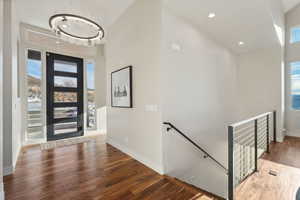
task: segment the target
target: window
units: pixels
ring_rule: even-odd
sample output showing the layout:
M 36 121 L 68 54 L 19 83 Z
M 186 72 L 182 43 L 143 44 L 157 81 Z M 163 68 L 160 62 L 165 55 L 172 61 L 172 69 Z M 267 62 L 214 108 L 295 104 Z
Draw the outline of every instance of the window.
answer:
M 77 101 L 77 93 L 75 92 L 54 92 L 54 102 L 57 103 L 76 103 Z
M 21 91 L 20 93 L 21 88 L 20 77 L 20 51 L 19 53 L 20 49 L 20 45 L 18 40 L 17 45 L 17 97 L 20 98 L 21 96 L 20 97 Z
M 91 62 L 87 64 L 87 127 L 90 128 L 96 128 L 96 113 L 95 94 L 95 67 L 94 63 Z
M 55 60 L 54 63 L 54 69 L 55 71 L 68 72 L 73 73 L 77 73 L 77 67 L 76 63 L 63 61 L 57 60 Z
M 54 86 L 57 87 L 62 87 L 77 88 L 77 78 L 73 77 L 58 76 L 54 76 Z
M 300 110 L 300 62 L 293 62 L 295 63 L 291 63 L 291 89 L 292 107 L 293 109 Z
M 291 28 L 291 36 L 289 37 L 291 37 L 290 41 L 291 43 L 300 42 L 300 27 L 293 27 L 295 28 Z
M 57 107 L 59 108 L 54 108 L 54 119 L 69 118 L 76 118 L 77 116 L 77 107 Z
M 42 69 L 41 52 L 33 50 L 27 50 L 27 69 L 26 73 L 27 87 L 27 130 L 26 139 L 28 143 L 33 143 L 37 140 L 44 139 L 42 119 Z

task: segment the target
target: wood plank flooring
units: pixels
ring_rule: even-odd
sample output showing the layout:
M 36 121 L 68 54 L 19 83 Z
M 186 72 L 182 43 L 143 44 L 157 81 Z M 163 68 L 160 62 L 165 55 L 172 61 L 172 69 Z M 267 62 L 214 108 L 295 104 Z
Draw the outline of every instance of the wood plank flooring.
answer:
M 4 177 L 5 196 L 7 200 L 109 200 L 135 200 L 139 199 L 152 200 L 216 200 L 219 199 L 199 189 L 169 177 L 162 176 L 115 148 L 105 143 L 105 137 L 102 136 L 93 142 L 64 147 L 43 151 L 38 147 L 24 148 L 19 158 L 15 173 L 12 175 Z
M 283 143 L 272 144 L 270 154 L 265 154 L 263 158 L 259 160 L 259 172 L 251 176 L 240 185 L 236 189 L 235 194 L 236 200 L 296 200 L 296 195 L 297 191 L 300 186 L 300 138 L 286 137 Z M 269 172 L 271 170 L 277 172 L 277 176 L 270 175 Z
M 264 159 L 267 160 L 277 163 L 293 167 L 300 168 L 300 138 L 293 137 L 289 137 L 287 136 L 283 142 L 284 143 L 273 143 L 271 146 L 271 153 L 269 154 L 265 154 Z

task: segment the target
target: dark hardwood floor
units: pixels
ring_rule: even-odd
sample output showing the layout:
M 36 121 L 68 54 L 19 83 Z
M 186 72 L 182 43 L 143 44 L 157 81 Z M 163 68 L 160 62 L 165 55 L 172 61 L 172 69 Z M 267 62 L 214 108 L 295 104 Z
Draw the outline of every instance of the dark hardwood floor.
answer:
M 105 143 L 105 137 L 99 137 L 93 142 L 63 147 L 45 151 L 41 151 L 39 146 L 23 149 L 18 161 L 15 173 L 12 175 L 4 177 L 5 196 L 7 200 L 96 200 L 100 199 L 107 200 L 136 200 L 134 199 L 171 200 L 207 200 L 218 199 L 194 187 L 169 177 L 162 176 L 115 148 Z

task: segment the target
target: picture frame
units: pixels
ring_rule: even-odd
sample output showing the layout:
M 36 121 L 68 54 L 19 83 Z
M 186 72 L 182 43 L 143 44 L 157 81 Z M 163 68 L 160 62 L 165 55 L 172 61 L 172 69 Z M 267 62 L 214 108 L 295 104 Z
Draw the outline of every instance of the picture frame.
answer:
M 132 66 L 128 66 L 112 72 L 111 73 L 111 107 L 124 108 L 131 108 L 133 107 L 132 98 Z

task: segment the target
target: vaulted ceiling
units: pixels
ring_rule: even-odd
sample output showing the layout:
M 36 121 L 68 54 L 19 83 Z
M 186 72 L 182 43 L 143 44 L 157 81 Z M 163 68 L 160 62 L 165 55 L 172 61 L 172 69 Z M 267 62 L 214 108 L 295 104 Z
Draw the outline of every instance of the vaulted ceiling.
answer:
M 135 0 L 71 0 L 52 0 L 48 1 L 40 0 L 16 0 L 17 4 L 16 3 L 18 17 L 20 21 L 29 24 L 37 26 L 44 28 L 49 28 L 48 21 L 50 16 L 60 13 L 70 13 L 84 16 L 91 19 L 95 21 L 105 28 L 109 27 Z
M 17 0 L 17 12 L 21 21 L 30 24 L 39 26 L 44 28 L 48 28 L 48 20 L 51 15 L 64 12 L 67 13 L 75 13 L 89 17 L 96 21 L 100 24 L 106 27 L 111 25 L 135 0 L 75 0 L 53 0 L 49 1 L 33 0 Z M 284 11 L 286 12 L 298 5 L 300 2 L 300 0 L 282 0 Z M 221 5 L 228 1 L 217 1 Z M 185 1 L 184 3 L 188 8 L 189 6 Z M 202 0 L 198 2 L 202 4 Z
M 283 5 L 285 13 L 286 12 L 287 12 L 291 9 L 298 5 L 300 2 L 300 0 L 282 0 Z
M 177 0 L 163 0 L 167 8 L 190 21 L 201 29 L 217 41 L 235 52 L 239 53 L 265 47 L 275 43 L 277 39 L 274 35 L 274 29 L 272 20 L 269 11 L 264 4 L 267 1 L 259 0 L 253 0 L 249 1 L 239 0 L 191 0 L 187 1 Z M 94 20 L 106 29 L 114 23 L 135 0 L 53 0 L 49 1 L 37 0 L 16 0 L 17 4 L 17 12 L 19 20 L 25 23 L 45 28 L 49 28 L 48 21 L 50 16 L 60 13 L 69 13 L 81 15 Z M 300 3 L 300 0 L 282 0 L 285 11 L 288 11 Z M 207 19 L 208 12 L 215 12 L 217 16 L 213 19 Z M 239 41 L 244 41 L 245 45 L 241 48 L 238 44 Z
M 179 0 L 168 0 L 165 5 L 171 12 L 189 21 L 193 24 L 199 27 L 199 29 L 211 38 L 236 53 L 239 54 L 259 49 L 261 49 L 273 46 L 279 42 L 275 32 L 272 15 L 270 15 L 269 9 L 267 1 L 259 0 L 243 1 L 245 0 L 221 0 L 189 0 L 188 5 L 185 1 Z M 212 12 L 215 13 L 215 17 L 211 19 L 207 15 Z M 244 42 L 244 45 L 239 45 L 239 42 Z

